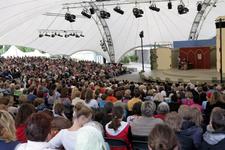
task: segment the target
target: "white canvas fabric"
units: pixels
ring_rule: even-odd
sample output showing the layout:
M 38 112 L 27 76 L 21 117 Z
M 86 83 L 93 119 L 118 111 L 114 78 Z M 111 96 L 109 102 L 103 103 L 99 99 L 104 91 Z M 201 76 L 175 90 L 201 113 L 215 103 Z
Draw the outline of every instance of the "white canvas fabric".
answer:
M 101 54 L 109 60 L 108 54 L 101 49 L 100 42 L 102 38 L 94 19 L 89 19 L 84 17 L 80 14 L 83 9 L 84 8 L 70 9 L 69 12 L 78 16 L 75 22 L 71 23 L 65 20 L 63 16 L 59 17 L 42 15 L 48 12 L 64 14 L 68 11 L 62 8 L 62 3 L 73 2 L 78 2 L 82 0 L 4 0 L 0 0 L 0 27 L 0 44 L 15 45 L 29 47 L 47 52 L 51 54 L 61 54 L 70 55 L 76 52 L 90 50 Z M 192 24 L 197 13 L 196 6 L 196 1 L 182 0 L 189 9 L 188 13 L 180 16 L 177 12 L 177 6 L 180 1 L 172 1 L 173 9 L 168 10 L 167 5 L 168 1 L 156 3 L 156 6 L 160 8 L 160 12 L 155 12 L 149 9 L 150 4 L 137 4 L 137 7 L 143 9 L 144 13 L 142 18 L 135 18 L 131 10 L 135 7 L 135 4 L 121 5 L 121 9 L 123 9 L 125 13 L 121 15 L 113 11 L 114 6 L 105 6 L 104 8 L 111 13 L 111 17 L 106 20 L 111 33 L 115 51 L 115 58 L 118 62 L 125 53 L 140 45 L 140 39 L 139 35 L 140 31 L 144 31 L 143 45 L 158 43 L 159 42 L 171 43 L 177 40 L 187 40 L 189 35 Z M 216 7 L 213 7 L 203 24 L 202 29 L 199 35 L 199 39 L 210 39 L 216 35 L 215 20 L 218 16 L 223 16 L 225 13 L 225 0 L 218 0 Z M 85 36 L 84 38 L 76 38 L 72 37 L 68 38 L 55 37 L 55 38 L 48 37 L 38 38 L 38 29 L 77 30 L 81 30 Z M 93 16 L 96 20 L 96 15 Z

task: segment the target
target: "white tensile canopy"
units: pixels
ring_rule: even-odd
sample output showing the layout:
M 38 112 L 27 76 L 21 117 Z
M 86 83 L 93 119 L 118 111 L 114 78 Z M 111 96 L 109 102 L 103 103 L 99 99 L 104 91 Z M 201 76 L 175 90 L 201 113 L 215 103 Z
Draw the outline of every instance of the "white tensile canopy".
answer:
M 8 52 L 7 50 L 4 54 L 0 55 L 5 58 L 10 57 L 24 57 L 25 55 L 25 53 L 20 50 L 16 47 L 15 46 L 11 46 L 8 50 Z
M 29 47 L 50 53 L 51 54 L 55 55 L 59 54 L 68 55 L 81 51 L 94 51 L 104 56 L 108 61 L 109 59 L 108 53 L 103 51 L 100 45 L 100 41 L 102 38 L 94 19 L 98 18 L 94 14 L 92 19 L 85 18 L 80 14 L 84 7 L 89 7 L 89 4 L 83 4 L 82 7 L 74 9 L 70 9 L 69 12 L 77 16 L 76 21 L 72 23 L 66 21 L 63 15 L 49 16 L 43 14 L 52 13 L 65 14 L 69 10 L 63 8 L 63 4 L 69 2 L 81 2 L 81 0 L 0 0 L 0 45 L 15 45 Z M 173 9 L 168 10 L 167 6 L 168 0 L 164 2 L 156 2 L 156 6 L 160 8 L 160 12 L 156 12 L 149 9 L 150 4 L 146 3 L 132 4 L 123 5 L 119 6 L 125 11 L 124 15 L 121 15 L 112 10 L 115 6 L 104 6 L 104 9 L 111 13 L 111 17 L 106 20 L 110 30 L 115 52 L 115 60 L 118 61 L 126 53 L 135 47 L 140 46 L 140 39 L 139 35 L 140 31 L 144 30 L 144 45 L 153 44 L 156 42 L 167 42 L 171 43 L 178 40 L 187 40 L 195 17 L 197 13 L 196 6 L 197 1 L 191 0 L 183 0 L 184 4 L 189 8 L 189 12 L 187 14 L 179 15 L 177 11 L 177 7 L 180 1 L 172 1 Z M 225 15 L 225 0 L 217 0 L 216 7 L 212 7 L 203 24 L 199 35 L 199 39 L 210 39 L 216 35 L 215 23 L 215 19 L 219 16 Z M 82 31 L 85 37 L 79 38 L 71 37 L 67 38 L 55 36 L 54 38 L 46 37 L 39 38 L 39 29 L 64 30 L 78 30 Z M 142 8 L 144 12 L 143 17 L 139 18 L 135 18 L 132 11 L 134 7 Z M 118 0 L 121 1 L 135 1 L 133 0 Z M 99 9 L 103 9 L 102 5 Z

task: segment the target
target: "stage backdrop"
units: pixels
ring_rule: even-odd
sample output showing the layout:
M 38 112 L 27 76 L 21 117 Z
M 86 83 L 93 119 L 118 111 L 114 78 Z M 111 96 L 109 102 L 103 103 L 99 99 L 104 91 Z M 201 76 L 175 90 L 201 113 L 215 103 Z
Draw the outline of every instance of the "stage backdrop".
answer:
M 196 69 L 210 69 L 210 51 L 209 47 L 194 47 L 190 48 L 180 48 L 180 59 L 186 58 L 186 60 L 187 60 L 191 63 L 193 68 Z

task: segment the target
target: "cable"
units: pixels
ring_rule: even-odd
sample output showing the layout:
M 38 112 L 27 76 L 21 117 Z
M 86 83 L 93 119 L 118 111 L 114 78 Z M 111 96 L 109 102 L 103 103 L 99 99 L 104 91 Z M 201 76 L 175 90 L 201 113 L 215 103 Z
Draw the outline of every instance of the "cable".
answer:
M 55 16 L 51 23 L 47 26 L 47 29 L 49 29 L 54 22 L 55 22 L 57 18 L 60 14 L 62 10 L 63 9 L 60 9 L 59 13 Z

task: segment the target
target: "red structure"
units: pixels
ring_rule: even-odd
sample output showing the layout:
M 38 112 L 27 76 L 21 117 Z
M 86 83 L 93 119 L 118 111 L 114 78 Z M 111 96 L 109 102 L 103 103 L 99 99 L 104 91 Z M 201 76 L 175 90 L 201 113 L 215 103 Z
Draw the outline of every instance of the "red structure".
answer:
M 189 64 L 191 64 L 192 68 L 197 69 L 210 69 L 210 51 L 209 47 L 194 47 L 190 48 L 180 48 L 180 58 L 181 60 L 186 59 Z

